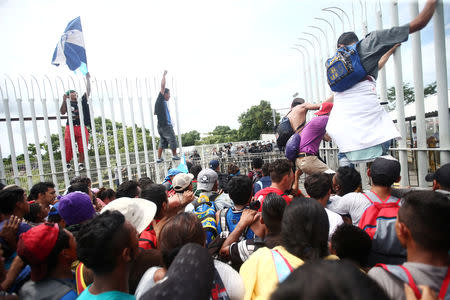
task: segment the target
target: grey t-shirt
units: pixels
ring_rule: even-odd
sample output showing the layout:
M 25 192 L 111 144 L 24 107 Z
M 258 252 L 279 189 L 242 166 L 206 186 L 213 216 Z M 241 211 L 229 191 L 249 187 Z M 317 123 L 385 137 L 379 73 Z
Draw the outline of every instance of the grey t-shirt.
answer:
M 422 285 L 429 286 L 438 294 L 445 277 L 448 267 L 440 267 L 419 263 L 407 262 L 402 265 L 411 273 L 417 286 Z M 390 298 L 390 299 L 401 300 L 405 300 L 404 286 L 404 282 L 380 267 L 374 267 L 369 271 L 368 275 L 378 283 L 385 291 Z
M 367 73 L 376 79 L 378 74 L 378 62 L 383 55 L 392 48 L 395 44 L 404 42 L 408 39 L 409 31 L 409 24 L 397 27 L 370 32 L 365 38 L 361 40 L 358 46 L 358 53 L 362 64 Z

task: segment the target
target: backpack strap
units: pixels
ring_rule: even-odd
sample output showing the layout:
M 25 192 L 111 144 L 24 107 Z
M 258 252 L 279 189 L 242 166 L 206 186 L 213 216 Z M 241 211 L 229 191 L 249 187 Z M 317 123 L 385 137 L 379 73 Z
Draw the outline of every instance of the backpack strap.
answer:
M 281 254 L 278 250 L 271 250 L 272 254 L 273 260 L 274 261 L 277 274 L 278 280 L 280 283 L 284 281 L 289 275 L 293 270 L 293 268 L 289 263 Z
M 402 281 L 408 284 L 412 289 L 417 299 L 421 299 L 421 294 L 410 272 L 404 266 L 400 265 L 393 265 L 379 264 L 374 265 L 382 268 L 386 271 Z
M 450 266 L 449 266 L 445 277 L 439 293 L 438 298 L 439 299 L 443 299 L 447 300 L 450 298 L 450 294 L 447 292 L 449 291 L 448 289 L 450 282 Z
M 226 208 L 228 209 L 221 209 L 219 213 L 219 220 L 222 232 L 227 231 L 229 232 L 229 228 L 228 224 L 226 220 L 226 216 L 230 208 Z
M 84 264 L 81 262 L 77 265 L 76 269 L 76 273 L 75 271 L 77 294 L 80 295 L 86 288 L 86 284 L 84 280 L 83 272 L 84 268 Z

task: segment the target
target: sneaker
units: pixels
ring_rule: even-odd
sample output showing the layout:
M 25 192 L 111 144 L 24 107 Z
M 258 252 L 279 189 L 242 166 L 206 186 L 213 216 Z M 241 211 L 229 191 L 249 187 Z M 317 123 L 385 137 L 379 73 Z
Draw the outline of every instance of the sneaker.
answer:
M 158 158 L 156 161 L 156 163 L 160 163 L 164 161 L 162 158 Z
M 175 155 L 175 156 L 172 157 L 173 160 L 180 160 L 180 157 Z
M 79 171 L 83 171 L 85 168 L 85 167 L 83 163 L 79 163 L 78 168 L 79 166 Z
M 67 171 L 71 171 L 72 169 L 72 165 L 69 163 L 66 165 Z

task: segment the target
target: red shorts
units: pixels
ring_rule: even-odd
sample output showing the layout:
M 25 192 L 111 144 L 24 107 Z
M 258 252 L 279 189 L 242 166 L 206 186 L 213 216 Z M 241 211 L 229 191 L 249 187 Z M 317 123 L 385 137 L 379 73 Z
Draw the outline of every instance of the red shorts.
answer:
M 72 150 L 70 133 L 70 129 L 69 125 L 66 125 L 65 130 L 65 144 L 66 162 L 70 162 L 72 160 L 73 154 Z M 75 140 L 78 146 L 78 150 L 81 155 L 85 152 L 84 151 L 82 140 L 81 126 L 79 126 L 75 125 L 74 127 L 73 125 Z M 87 127 L 83 127 L 85 128 L 86 142 L 87 147 L 88 145 L 89 133 Z

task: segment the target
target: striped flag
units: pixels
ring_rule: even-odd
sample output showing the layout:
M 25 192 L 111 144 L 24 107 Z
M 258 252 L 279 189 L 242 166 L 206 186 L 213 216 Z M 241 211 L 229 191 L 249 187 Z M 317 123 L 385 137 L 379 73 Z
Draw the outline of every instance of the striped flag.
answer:
M 52 60 L 52 64 L 59 66 L 60 64 L 67 65 L 70 70 L 74 71 L 78 69 L 85 75 L 87 74 L 87 63 L 86 54 L 83 35 L 80 17 L 78 17 L 71 21 L 70 21 L 63 34 L 55 49 Z

